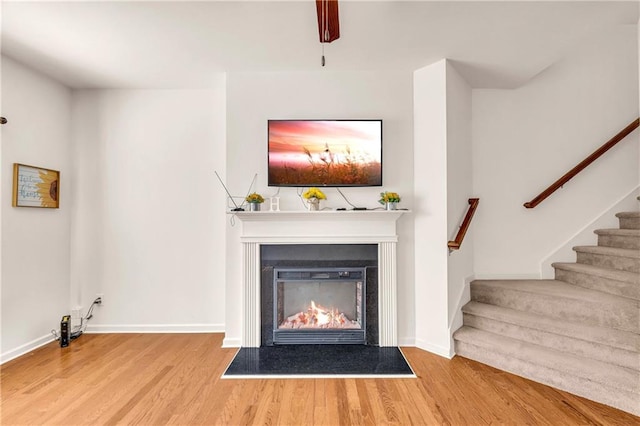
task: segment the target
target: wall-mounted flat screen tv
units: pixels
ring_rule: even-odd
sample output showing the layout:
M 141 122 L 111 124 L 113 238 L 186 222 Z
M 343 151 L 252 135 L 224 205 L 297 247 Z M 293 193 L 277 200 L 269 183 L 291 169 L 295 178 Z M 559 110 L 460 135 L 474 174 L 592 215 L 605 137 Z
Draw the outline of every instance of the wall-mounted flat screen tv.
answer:
M 320 186 L 345 187 L 350 186 L 382 186 L 382 120 L 268 120 L 268 185 L 301 187 Z

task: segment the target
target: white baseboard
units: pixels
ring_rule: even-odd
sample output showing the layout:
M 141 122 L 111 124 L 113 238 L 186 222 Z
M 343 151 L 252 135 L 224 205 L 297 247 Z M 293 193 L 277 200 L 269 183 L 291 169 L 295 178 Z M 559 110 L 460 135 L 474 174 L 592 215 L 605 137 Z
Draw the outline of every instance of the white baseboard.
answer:
M 415 346 L 421 349 L 434 354 L 450 359 L 455 355 L 452 348 L 450 349 L 435 345 L 431 344 L 420 339 L 416 339 Z
M 401 337 L 403 338 L 398 338 L 398 346 L 403 347 L 415 347 L 416 345 L 416 339 L 413 337 Z
M 34 350 L 51 342 L 55 340 L 54 336 L 50 333 L 37 339 L 31 341 L 14 349 L 8 351 L 0 354 L 0 364 L 2 364 Z
M 86 333 L 91 334 L 116 333 L 222 333 L 226 330 L 223 324 L 124 324 L 112 325 L 106 324 L 104 325 L 89 325 L 86 330 Z
M 222 348 L 240 348 L 241 346 L 241 339 L 239 338 L 229 338 L 225 337 L 223 340 Z

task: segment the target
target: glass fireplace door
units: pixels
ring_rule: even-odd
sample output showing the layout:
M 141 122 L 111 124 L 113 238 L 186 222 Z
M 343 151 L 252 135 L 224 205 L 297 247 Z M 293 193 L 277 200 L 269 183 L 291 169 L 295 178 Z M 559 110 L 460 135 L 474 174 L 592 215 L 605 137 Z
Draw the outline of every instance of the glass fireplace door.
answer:
M 320 269 L 316 268 L 279 268 L 274 270 L 274 344 L 282 344 L 365 343 L 365 287 L 366 283 L 365 268 Z

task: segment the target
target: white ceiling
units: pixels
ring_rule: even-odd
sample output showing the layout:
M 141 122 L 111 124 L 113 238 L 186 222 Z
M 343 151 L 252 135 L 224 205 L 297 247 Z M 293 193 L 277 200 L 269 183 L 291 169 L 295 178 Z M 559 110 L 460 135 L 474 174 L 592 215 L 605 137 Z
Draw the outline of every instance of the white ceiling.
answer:
M 51 76 L 73 88 L 171 88 L 208 87 L 213 73 L 223 71 L 305 71 L 384 70 L 411 71 L 446 57 L 452 60 L 473 87 L 516 87 L 561 58 L 566 51 L 607 27 L 618 25 L 638 25 L 638 2 L 554 2 L 354 1 L 340 0 L 341 39 L 325 46 L 327 64 L 324 69 L 320 66 L 321 46 L 318 40 L 314 0 L 295 1 L 202 1 L 198 2 L 176 1 L 151 2 L 147 1 L 58 2 L 2 1 L 2 53 Z

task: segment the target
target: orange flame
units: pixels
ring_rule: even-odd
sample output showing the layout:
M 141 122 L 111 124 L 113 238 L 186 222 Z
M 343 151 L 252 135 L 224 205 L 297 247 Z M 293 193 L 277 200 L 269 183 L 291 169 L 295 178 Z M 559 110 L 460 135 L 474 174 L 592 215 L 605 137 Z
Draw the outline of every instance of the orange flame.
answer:
M 279 325 L 279 328 L 360 328 L 360 324 L 356 321 L 349 320 L 344 313 L 342 313 L 337 309 L 326 308 L 312 301 L 306 311 L 300 312 L 285 319 L 283 323 Z

